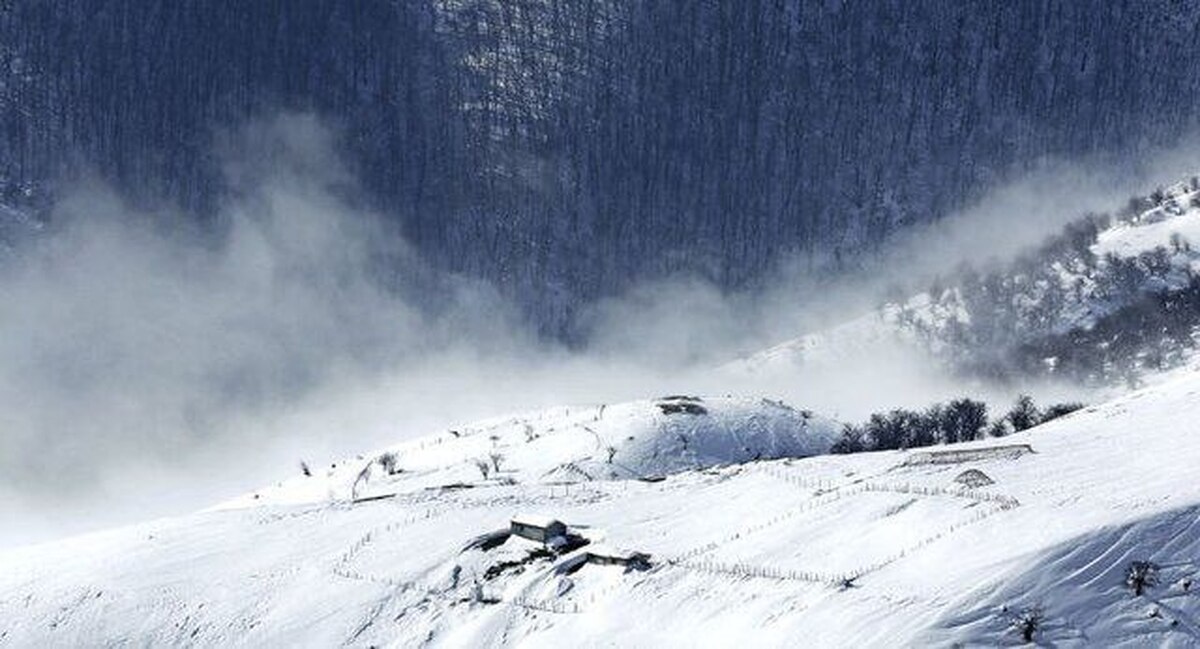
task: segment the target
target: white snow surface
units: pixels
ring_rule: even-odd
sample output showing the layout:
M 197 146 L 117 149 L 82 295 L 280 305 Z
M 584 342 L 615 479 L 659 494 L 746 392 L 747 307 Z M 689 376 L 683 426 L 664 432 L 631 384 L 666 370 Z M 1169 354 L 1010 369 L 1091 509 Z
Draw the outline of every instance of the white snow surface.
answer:
M 919 343 L 912 331 L 901 324 L 898 317 L 898 308 L 894 305 L 888 305 L 830 328 L 791 339 L 723 365 L 717 371 L 734 378 L 741 374 L 768 374 L 774 372 L 786 372 L 798 364 L 814 369 L 827 369 L 835 371 L 852 359 L 856 362 L 865 359 L 894 358 L 901 351 L 917 352 Z M 951 308 L 933 302 L 928 294 L 922 293 L 905 302 L 926 327 L 937 328 L 954 319 L 968 319 L 967 314 L 958 306 Z
M 600 435 L 591 452 L 626 431 L 650 432 L 712 415 L 655 415 L 652 402 L 599 409 L 564 409 L 471 426 L 455 438 L 396 447 L 402 473 L 368 480 L 372 493 L 397 495 L 353 504 L 340 498 L 346 478 L 340 471 L 304 479 L 322 487 L 309 489 L 286 483 L 214 510 L 6 552 L 0 556 L 0 646 L 31 647 L 103 645 L 485 647 L 785 647 L 1006 646 L 1020 643 L 1008 620 L 1026 607 L 1040 606 L 1045 618 L 1035 638 L 1043 646 L 1196 646 L 1200 641 L 1200 584 L 1192 585 L 1200 558 L 1200 435 L 1200 374 L 1191 373 L 1012 436 L 941 448 L 933 451 L 1029 444 L 1034 453 L 1002 454 L 942 465 L 918 461 L 932 449 L 742 462 L 693 470 L 649 450 L 666 446 L 670 433 L 620 447 L 630 463 L 629 474 L 562 484 L 534 478 L 582 452 L 571 430 L 585 424 Z M 651 554 L 649 570 L 585 563 L 586 546 L 554 559 L 535 542 L 503 535 L 511 516 L 520 511 L 555 517 L 591 542 Z M 772 434 L 751 435 L 752 421 L 777 407 L 705 399 L 714 412 L 724 410 L 739 439 L 772 440 Z M 494 480 L 455 466 L 494 444 L 507 450 L 514 480 Z M 1160 582 L 1139 598 L 1124 586 L 1124 571 L 1134 559 L 1158 563 Z M 972 491 L 952 481 L 969 467 L 985 472 L 995 483 Z M 626 476 L 652 470 L 666 478 L 652 483 Z M 521 449 L 529 421 L 538 437 Z M 428 488 L 462 481 L 472 486 Z
M 765 458 L 800 457 L 826 453 L 842 431 L 841 423 L 775 401 L 740 398 L 670 396 L 677 397 L 606 405 L 562 407 L 492 418 L 323 467 L 312 467 L 313 477 L 298 476 L 218 505 L 218 509 L 275 504 L 298 504 L 378 496 L 446 487 L 485 486 L 532 482 L 569 483 L 619 479 L 655 479 L 682 471 Z M 663 413 L 662 406 L 679 406 L 685 404 L 704 409 L 705 414 Z M 391 474 L 381 460 L 386 454 L 395 459 Z
M 1132 257 L 1160 246 L 1169 246 L 1172 235 L 1177 234 L 1193 245 L 1200 244 L 1200 210 L 1193 208 L 1166 220 L 1121 224 L 1100 233 L 1097 242 L 1092 249 L 1098 256 L 1111 253 L 1126 257 Z

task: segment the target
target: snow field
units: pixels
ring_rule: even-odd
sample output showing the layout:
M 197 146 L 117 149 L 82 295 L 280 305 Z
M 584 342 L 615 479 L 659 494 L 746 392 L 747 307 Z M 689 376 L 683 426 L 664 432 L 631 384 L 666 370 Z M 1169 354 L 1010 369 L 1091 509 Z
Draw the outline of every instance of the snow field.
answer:
M 670 474 L 656 482 L 624 479 L 569 483 L 483 481 L 453 489 L 426 488 L 437 472 L 372 477 L 370 488 L 396 495 L 355 505 L 341 499 L 225 508 L 0 554 L 0 646 L 85 645 L 98 638 L 116 643 L 212 646 L 669 646 L 845 646 L 1006 646 L 1018 642 L 1010 626 L 1015 612 L 1037 604 L 1046 616 L 1038 641 L 1059 646 L 1195 646 L 1200 638 L 1200 589 L 1194 588 L 1200 555 L 1200 439 L 1192 431 L 1200 415 L 1200 374 L 1189 374 L 1006 438 L 956 445 L 964 449 L 1027 443 L 1034 451 L 1017 457 L 987 456 L 959 464 L 918 464 L 909 459 L 929 449 L 702 466 Z M 651 554 L 652 568 L 643 571 L 589 564 L 568 575 L 557 569 L 569 558 L 538 555 L 538 543 L 511 538 L 492 550 L 463 549 L 473 539 L 506 526 L 517 512 L 557 517 L 594 542 Z M 1160 564 L 1162 584 L 1135 598 L 1123 584 L 1123 571 L 1136 559 Z M 953 480 L 968 467 L 985 472 L 995 484 L 968 490 Z M 574 440 L 560 457 L 537 457 L 538 467 L 580 458 Z M 512 476 L 536 475 L 515 450 Z M 357 469 L 309 479 L 328 487 Z M 306 492 L 260 492 L 286 501 Z M 562 432 L 559 439 L 584 440 L 585 432 Z M 524 439 L 523 422 L 507 427 Z M 428 464 L 443 466 L 450 454 Z

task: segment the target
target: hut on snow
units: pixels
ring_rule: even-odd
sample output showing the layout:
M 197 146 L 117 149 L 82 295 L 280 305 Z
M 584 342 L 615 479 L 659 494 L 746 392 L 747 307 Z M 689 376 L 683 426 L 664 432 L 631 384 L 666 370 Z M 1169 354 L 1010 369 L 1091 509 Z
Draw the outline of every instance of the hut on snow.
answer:
M 586 553 L 588 562 L 599 565 L 613 565 L 638 568 L 649 566 L 650 555 L 645 553 L 599 545 L 588 546 Z
M 565 537 L 567 533 L 567 527 L 563 522 L 549 517 L 536 515 L 518 515 L 511 518 L 510 529 L 511 534 L 517 536 L 542 543 L 546 543 L 557 537 Z

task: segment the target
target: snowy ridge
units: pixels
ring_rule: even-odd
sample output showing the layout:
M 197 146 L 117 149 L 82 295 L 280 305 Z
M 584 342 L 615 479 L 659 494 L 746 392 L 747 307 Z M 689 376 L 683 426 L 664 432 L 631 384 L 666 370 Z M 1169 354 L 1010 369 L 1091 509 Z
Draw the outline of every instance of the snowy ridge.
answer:
M 760 646 L 876 646 L 1017 645 L 1011 621 L 1029 606 L 1042 608 L 1038 641 L 1059 646 L 1194 646 L 1200 636 L 1200 595 L 1190 585 L 1197 578 L 1200 441 L 1190 430 L 1200 413 L 1200 374 L 1193 373 L 1006 438 L 918 450 L 749 462 L 674 473 L 657 482 L 620 478 L 569 483 L 476 480 L 470 488 L 396 490 L 396 496 L 354 504 L 341 500 L 211 511 L 9 552 L 0 558 L 0 646 L 61 645 L 122 638 L 136 644 L 360 646 L 721 646 L 749 640 Z M 555 557 L 536 542 L 507 534 L 509 519 L 519 512 L 555 517 L 588 542 L 649 554 L 648 570 L 594 563 L 586 558 L 587 545 Z M 1159 583 L 1139 598 L 1123 585 L 1125 569 L 1139 559 L 1160 565 Z M 992 481 L 973 488 L 955 480 L 972 468 Z M 562 424 L 596 413 L 561 409 Z M 524 417 L 500 427 L 524 437 Z M 510 450 L 517 476 L 527 470 L 517 450 Z M 446 463 L 441 455 L 424 460 L 435 467 Z M 420 442 L 407 459 L 415 466 Z
M 609 405 L 563 407 L 493 418 L 337 463 L 313 476 L 295 478 L 221 504 L 222 508 L 270 504 L 294 504 L 341 499 L 346 500 L 450 486 L 462 487 L 535 482 L 568 483 L 618 479 L 655 479 L 682 471 L 760 459 L 808 456 L 827 452 L 840 433 L 842 424 L 776 401 L 675 395 L 666 398 Z
M 835 367 L 849 358 L 866 358 L 877 357 L 881 350 L 890 350 L 900 347 L 916 347 L 926 343 L 926 339 L 919 337 L 911 323 L 918 322 L 926 331 L 946 327 L 948 323 L 958 320 L 969 320 L 970 316 L 961 305 L 951 301 L 934 301 L 926 292 L 912 297 L 902 308 L 897 305 L 888 305 L 842 324 L 823 331 L 804 335 L 723 365 L 718 371 L 735 375 L 740 372 L 755 373 L 784 370 L 795 363 L 817 368 Z

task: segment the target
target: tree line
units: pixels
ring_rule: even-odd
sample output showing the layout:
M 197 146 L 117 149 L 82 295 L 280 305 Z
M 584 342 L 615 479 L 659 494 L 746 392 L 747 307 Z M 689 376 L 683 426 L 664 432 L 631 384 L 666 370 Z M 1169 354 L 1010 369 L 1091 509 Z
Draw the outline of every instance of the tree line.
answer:
M 988 437 L 1001 437 L 1028 429 L 1078 410 L 1084 405 L 1072 402 L 1053 404 L 1043 409 L 1038 407 L 1032 397 L 1021 394 L 1009 410 L 997 418 L 989 419 L 987 404 L 966 397 L 932 405 L 924 410 L 894 409 L 885 413 L 875 413 L 863 424 L 846 426 L 841 437 L 831 451 L 842 454 L 880 450 L 894 450 L 971 441 Z

